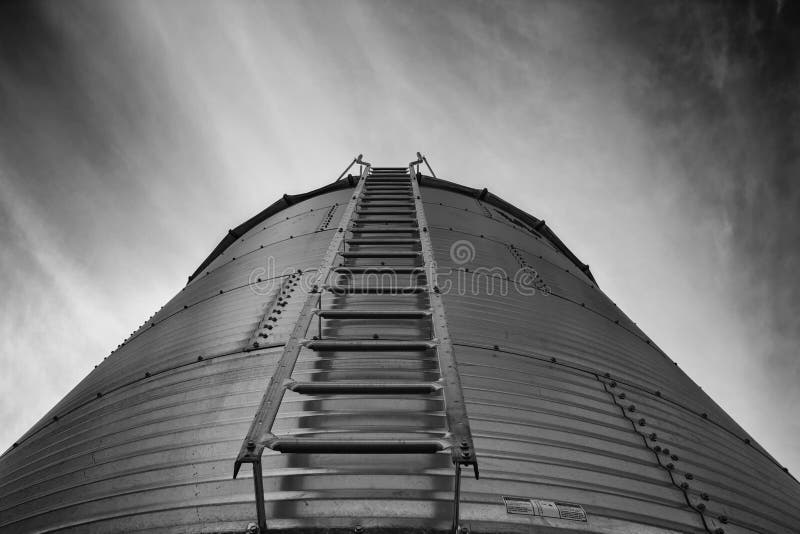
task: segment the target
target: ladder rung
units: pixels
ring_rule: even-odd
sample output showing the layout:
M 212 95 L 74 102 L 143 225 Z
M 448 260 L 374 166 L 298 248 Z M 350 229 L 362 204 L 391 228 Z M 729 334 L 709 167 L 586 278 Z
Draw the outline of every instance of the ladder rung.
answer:
M 380 209 L 366 209 L 362 208 L 355 212 L 359 215 L 408 215 L 417 213 L 415 209 Z
M 413 196 L 409 194 L 383 194 L 377 193 L 375 194 L 365 194 L 361 196 L 361 201 L 400 201 L 404 200 L 409 201 L 414 201 Z
M 384 190 L 401 191 L 411 191 L 411 186 L 406 184 L 364 184 L 364 189 L 368 191 L 380 191 Z
M 395 184 L 388 183 L 384 184 L 365 184 L 365 190 L 370 191 L 389 190 L 408 191 L 412 191 L 412 186 L 405 184 Z
M 330 340 L 316 340 L 306 341 L 305 344 L 309 349 L 316 351 L 423 351 L 436 347 L 436 342 L 432 340 L 352 340 L 332 339 Z
M 347 251 L 338 253 L 345 258 L 415 258 L 420 256 L 419 251 Z
M 419 227 L 380 227 L 378 228 L 369 229 L 367 228 L 350 228 L 348 231 L 352 233 L 398 233 L 419 232 Z
M 284 453 L 318 453 L 341 454 L 412 454 L 435 453 L 446 449 L 450 445 L 443 440 L 429 439 L 368 439 L 362 440 L 344 439 L 292 438 L 279 437 L 267 444 L 273 450 Z
M 440 384 L 433 382 L 383 382 L 379 381 L 365 382 L 293 382 L 287 385 L 287 389 L 302 394 L 427 394 L 434 393 L 442 389 Z
M 316 312 L 319 317 L 326 319 L 422 319 L 432 316 L 429 310 L 350 310 L 338 309 L 336 310 L 317 310 Z
M 366 245 L 371 244 L 373 245 L 378 244 L 417 244 L 421 241 L 417 238 L 352 238 L 345 241 L 348 244 Z
M 424 274 L 425 272 L 423 267 L 416 267 L 400 266 L 396 267 L 376 266 L 354 266 L 350 267 L 337 267 L 333 269 L 333 272 L 344 275 L 349 274 Z
M 392 207 L 401 208 L 408 208 L 414 206 L 413 199 L 409 199 L 406 201 L 376 201 L 374 202 L 369 199 L 365 199 L 360 203 L 359 207 L 364 209 L 377 208 L 388 208 Z
M 416 217 L 412 218 L 394 219 L 383 218 L 371 219 L 367 219 L 359 220 L 361 219 L 356 219 L 351 222 L 361 224 L 370 223 L 377 223 L 386 224 L 391 223 L 395 224 L 400 223 L 417 223 Z
M 427 292 L 427 288 L 423 286 L 407 286 L 403 287 L 397 286 L 384 287 L 380 286 L 370 287 L 340 286 L 325 286 L 325 290 L 338 294 L 399 294 L 401 295 L 416 294 Z

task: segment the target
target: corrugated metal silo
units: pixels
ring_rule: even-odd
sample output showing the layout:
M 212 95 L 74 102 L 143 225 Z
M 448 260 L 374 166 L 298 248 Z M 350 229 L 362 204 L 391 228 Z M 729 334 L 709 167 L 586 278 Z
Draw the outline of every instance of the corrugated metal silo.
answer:
M 363 172 L 304 195 L 286 196 L 227 235 L 179 293 L 141 327 L 0 458 L 0 532 L 244 532 L 248 528 L 270 532 L 473 532 L 798 533 L 800 486 L 626 317 L 598 288 L 591 273 L 543 222 L 493 195 L 419 173 L 423 158 L 403 167 L 374 167 L 358 158 Z

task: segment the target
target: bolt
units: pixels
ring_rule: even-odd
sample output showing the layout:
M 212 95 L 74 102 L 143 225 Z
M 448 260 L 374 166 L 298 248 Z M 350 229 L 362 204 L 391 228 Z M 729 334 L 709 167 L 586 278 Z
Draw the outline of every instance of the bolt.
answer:
M 657 397 L 661 397 L 662 394 L 661 393 L 658 389 L 656 392 L 655 390 L 655 394 Z
M 628 411 L 633 412 L 637 411 L 635 405 L 631 404 L 628 408 Z
M 150 372 L 145 372 L 145 378 L 149 378 L 151 376 Z
M 678 461 L 679 459 L 679 457 L 677 455 L 673 454 L 669 457 L 674 461 Z
M 709 418 L 708 417 L 708 414 L 704 412 L 704 413 L 701 414 L 701 417 L 705 419 Z
M 551 357 L 550 360 L 551 363 L 556 363 L 557 361 L 558 360 L 554 357 Z
M 669 463 L 665 466 L 666 468 L 666 469 L 670 470 L 674 469 L 674 464 L 670 463 Z
M 722 515 L 718 517 L 719 521 L 723 523 L 723 524 L 727 524 L 728 522 L 728 518 L 726 517 L 728 516 Z
M 709 501 L 710 499 L 709 495 L 706 493 L 701 493 L 700 495 L 701 499 L 705 501 Z
M 692 473 L 685 473 L 685 478 L 689 480 L 692 480 L 694 478 Z M 677 459 L 676 457 L 675 459 Z
M 751 442 L 749 438 L 745 438 L 744 440 L 745 444 L 750 444 L 750 442 Z
M 664 448 L 663 451 L 665 455 L 669 455 L 670 454 L 670 450 L 668 448 Z
M 617 385 L 616 381 L 613 381 L 609 384 L 611 388 L 615 388 Z
M 253 440 L 248 440 L 247 444 L 247 448 L 248 450 L 252 450 L 255 448 L 255 444 Z
M 494 345 L 493 348 L 493 350 L 497 351 L 498 349 L 499 351 L 499 347 L 498 345 Z
M 653 449 L 656 453 L 660 453 L 662 449 L 661 448 L 659 445 L 656 445 Z
M 253 524 L 252 522 L 247 525 L 245 533 L 248 534 L 257 534 L 258 532 L 258 527 L 254 522 Z
M 639 426 L 646 426 L 646 422 L 645 418 L 640 418 L 638 421 Z
M 626 394 L 623 392 L 618 394 L 618 398 L 623 399 L 627 398 L 626 397 Z
M 689 488 L 689 484 L 687 482 L 683 482 L 680 487 L 684 490 L 687 490 Z
M 652 441 L 657 441 L 657 435 L 656 433 L 652 433 L 649 435 L 649 439 Z
M 705 504 L 701 502 L 696 505 L 696 509 L 702 512 L 703 511 L 706 509 L 706 505 Z
M 717 528 L 716 530 L 715 528 L 714 534 L 724 534 L 725 532 L 723 528 Z
M 354 534 L 363 534 L 365 531 L 364 527 L 358 525 L 356 526 L 355 526 L 353 530 Z
M 604 377 L 607 378 L 611 378 L 611 377 L 610 373 L 606 372 L 605 374 L 604 372 Z

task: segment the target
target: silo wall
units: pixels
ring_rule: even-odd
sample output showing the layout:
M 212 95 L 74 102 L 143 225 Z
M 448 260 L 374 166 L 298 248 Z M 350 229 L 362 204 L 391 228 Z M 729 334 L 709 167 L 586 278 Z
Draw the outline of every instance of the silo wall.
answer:
M 800 487 L 601 292 L 591 276 L 544 224 L 538 225 L 489 194 L 423 176 L 421 191 L 439 272 L 439 279 L 481 472 L 479 481 L 466 471 L 462 475 L 460 524 L 469 532 L 666 532 L 797 533 Z M 242 532 L 255 518 L 252 472 L 247 466 L 234 481 L 232 465 L 308 291 L 306 277 L 318 267 L 352 192 L 352 184 L 342 184 L 284 202 L 230 234 L 189 283 L 80 383 L 0 459 L 0 532 Z M 304 532 L 447 532 L 454 494 L 453 470 L 448 456 L 278 454 L 267 450 L 263 458 L 264 491 L 269 530 Z M 290 396 L 278 419 L 281 431 L 325 430 L 332 417 L 380 420 L 379 402 L 354 401 L 333 406 L 323 398 L 295 402 Z M 409 410 L 424 428 L 442 414 L 439 402 L 421 397 L 409 401 Z M 341 371 L 330 362 L 304 354 L 297 370 L 308 374 Z M 274 317 L 268 336 L 261 327 Z

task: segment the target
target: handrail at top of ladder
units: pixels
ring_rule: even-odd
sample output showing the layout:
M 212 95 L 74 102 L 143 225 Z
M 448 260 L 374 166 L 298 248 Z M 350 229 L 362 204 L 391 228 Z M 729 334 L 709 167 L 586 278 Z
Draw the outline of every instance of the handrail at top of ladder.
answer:
M 417 160 L 413 161 L 409 163 L 409 167 L 417 166 L 417 174 L 419 171 L 419 165 L 424 162 L 430 172 L 432 177 L 437 178 L 429 163 L 426 157 L 419 152 L 416 152 Z
M 371 166 L 369 162 L 363 160 L 363 154 L 359 154 L 356 158 L 355 157 L 346 168 L 340 175 L 335 182 L 342 180 L 345 175 L 350 169 L 355 164 Z

